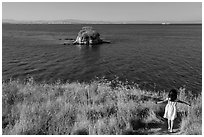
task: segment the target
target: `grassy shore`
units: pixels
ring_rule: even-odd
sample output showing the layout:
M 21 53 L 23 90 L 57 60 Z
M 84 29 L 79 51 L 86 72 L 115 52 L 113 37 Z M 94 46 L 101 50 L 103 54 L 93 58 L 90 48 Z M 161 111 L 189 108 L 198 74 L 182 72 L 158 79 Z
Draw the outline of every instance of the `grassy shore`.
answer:
M 67 83 L 63 84 L 59 82 L 54 84 L 42 84 L 36 83 L 32 80 L 26 83 L 24 83 L 17 81 L 13 81 L 2 83 L 2 130 L 3 134 L 25 134 L 29 135 L 44 134 L 93 134 L 101 135 L 106 134 L 110 135 L 133 134 L 159 134 L 167 129 L 166 125 L 166 121 L 163 117 L 165 104 L 155 104 L 155 101 L 161 100 L 167 97 L 167 93 L 163 92 L 155 93 L 141 90 L 137 88 L 123 85 L 121 84 L 114 88 L 110 87 L 110 82 L 102 82 L 96 81 L 89 84 L 79 83 Z M 179 92 L 180 93 L 179 98 L 184 101 L 190 102 L 192 105 L 191 107 L 181 104 L 178 105 L 178 116 L 174 128 L 178 130 L 178 134 L 202 134 L 202 96 L 192 97 L 191 94 L 184 89 L 180 89 Z M 156 133 L 154 129 L 159 129 Z

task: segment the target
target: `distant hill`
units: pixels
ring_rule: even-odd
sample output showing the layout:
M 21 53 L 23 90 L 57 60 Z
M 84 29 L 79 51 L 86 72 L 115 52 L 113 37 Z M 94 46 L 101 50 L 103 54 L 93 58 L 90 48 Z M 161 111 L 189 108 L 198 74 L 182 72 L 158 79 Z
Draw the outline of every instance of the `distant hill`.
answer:
M 143 20 L 137 21 L 93 21 L 81 20 L 73 19 L 57 20 L 39 20 L 31 21 L 19 20 L 7 19 L 3 19 L 2 21 L 3 25 L 4 23 L 13 24 L 202 24 L 202 21 L 197 20 L 195 21 L 163 21 L 165 22 L 157 21 L 141 21 Z
M 94 21 L 78 20 L 73 19 L 59 20 L 43 20 L 29 21 L 19 20 L 5 19 L 4 21 L 4 18 L 2 22 L 4 23 L 15 24 L 111 24 L 111 22 L 99 21 Z

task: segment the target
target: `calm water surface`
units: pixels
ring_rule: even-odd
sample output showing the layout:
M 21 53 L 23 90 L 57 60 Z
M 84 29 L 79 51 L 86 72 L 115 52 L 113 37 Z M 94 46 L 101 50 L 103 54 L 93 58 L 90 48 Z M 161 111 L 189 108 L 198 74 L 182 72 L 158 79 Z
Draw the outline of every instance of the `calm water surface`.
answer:
M 5 81 L 12 78 L 24 79 L 29 76 L 33 76 L 36 81 L 54 82 L 60 79 L 62 81 L 79 81 L 88 82 L 98 77 L 104 77 L 110 80 L 115 79 L 115 76 L 119 77 L 119 80 L 133 82 L 137 83 L 140 88 L 150 90 L 167 90 L 173 87 L 179 88 L 185 85 L 187 89 L 197 93 L 201 92 L 202 82 L 202 25 L 91 25 L 100 33 L 102 38 L 112 41 L 111 44 L 104 44 L 94 48 L 82 46 L 74 46 L 62 45 L 64 38 L 75 38 L 77 34 L 83 25 L 14 25 L 4 24 L 2 27 L 2 61 L 3 69 L 2 67 L 3 80 Z

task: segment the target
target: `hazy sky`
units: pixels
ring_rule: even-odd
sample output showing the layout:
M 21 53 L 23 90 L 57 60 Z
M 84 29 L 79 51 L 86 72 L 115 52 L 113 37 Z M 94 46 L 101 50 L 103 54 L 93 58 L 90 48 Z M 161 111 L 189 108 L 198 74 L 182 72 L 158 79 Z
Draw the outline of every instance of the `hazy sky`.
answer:
M 143 2 L 145 3 L 139 2 L 126 2 L 128 3 L 122 2 L 95 2 L 97 3 L 89 2 L 75 2 L 77 3 L 69 2 L 29 2 L 25 3 L 21 2 L 2 2 L 2 18 L 5 19 L 28 20 L 45 20 L 78 19 L 84 20 L 103 21 L 136 21 L 140 20 L 151 21 L 192 21 L 197 20 L 202 21 L 202 3 L 200 2 L 167 2 L 161 3 L 163 2 Z

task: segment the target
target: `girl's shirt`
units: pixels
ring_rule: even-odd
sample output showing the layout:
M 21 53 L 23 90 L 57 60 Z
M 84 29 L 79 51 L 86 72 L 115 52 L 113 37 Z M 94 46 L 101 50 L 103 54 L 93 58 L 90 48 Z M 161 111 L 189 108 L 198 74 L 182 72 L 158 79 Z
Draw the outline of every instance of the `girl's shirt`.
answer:
M 168 102 L 169 105 L 176 106 L 178 99 L 177 99 L 174 101 L 170 101 L 170 98 L 167 98 Z

